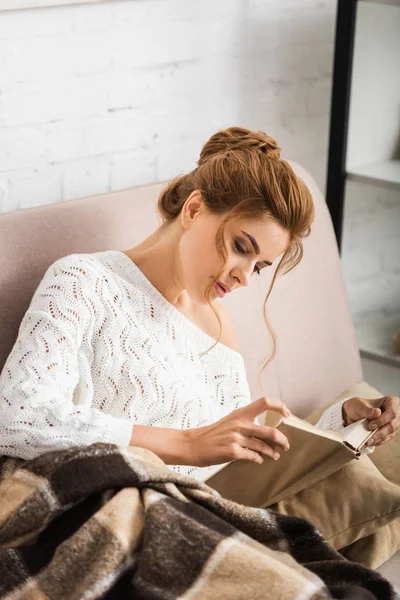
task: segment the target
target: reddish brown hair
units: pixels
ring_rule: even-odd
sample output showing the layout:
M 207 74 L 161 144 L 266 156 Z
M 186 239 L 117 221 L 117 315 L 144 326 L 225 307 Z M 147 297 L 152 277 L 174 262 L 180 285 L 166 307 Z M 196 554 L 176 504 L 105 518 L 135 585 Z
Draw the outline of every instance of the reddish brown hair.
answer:
M 211 213 L 219 215 L 226 215 L 216 234 L 216 247 L 224 264 L 214 280 L 206 289 L 206 297 L 219 322 L 220 332 L 217 343 L 221 336 L 222 329 L 220 317 L 210 302 L 210 294 L 216 281 L 223 272 L 227 258 L 224 233 L 227 222 L 235 219 L 250 218 L 271 218 L 290 233 L 290 244 L 279 262 L 264 302 L 263 311 L 265 321 L 273 340 L 273 351 L 263 366 L 260 374 L 276 354 L 277 341 L 266 314 L 266 304 L 279 273 L 288 273 L 301 261 L 303 254 L 302 239 L 309 234 L 314 215 L 314 206 L 310 192 L 304 183 L 294 172 L 291 166 L 284 160 L 280 158 L 280 150 L 275 140 L 263 132 L 257 132 L 238 127 L 232 127 L 216 133 L 208 140 L 201 151 L 197 168 L 187 174 L 174 178 L 162 192 L 158 201 L 158 208 L 165 225 L 174 221 L 181 211 L 186 200 L 195 189 L 200 191 L 206 206 Z

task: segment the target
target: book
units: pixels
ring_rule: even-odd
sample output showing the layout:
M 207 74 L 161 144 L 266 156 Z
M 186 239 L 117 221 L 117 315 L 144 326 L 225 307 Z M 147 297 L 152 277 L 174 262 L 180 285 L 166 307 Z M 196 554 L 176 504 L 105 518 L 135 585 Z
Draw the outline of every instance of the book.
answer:
M 224 497 L 244 505 L 261 508 L 267 507 L 314 484 L 335 472 L 352 460 L 358 459 L 368 440 L 375 432 L 368 430 L 368 419 L 363 419 L 344 428 L 342 435 L 333 431 L 319 429 L 307 422 L 295 416 L 281 417 L 277 412 L 269 411 L 265 424 L 279 429 L 289 440 L 290 448 L 287 452 L 276 446 L 281 455 L 277 461 L 263 454 L 264 462 L 260 464 L 245 460 L 234 461 L 224 465 L 204 482 Z

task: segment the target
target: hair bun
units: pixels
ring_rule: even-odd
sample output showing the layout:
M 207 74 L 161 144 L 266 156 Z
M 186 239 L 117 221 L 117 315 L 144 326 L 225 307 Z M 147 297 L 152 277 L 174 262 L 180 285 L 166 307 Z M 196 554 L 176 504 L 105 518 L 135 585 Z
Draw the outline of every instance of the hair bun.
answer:
M 274 139 L 261 131 L 252 131 L 248 129 L 237 127 L 231 127 L 220 131 L 211 136 L 202 149 L 197 165 L 200 166 L 213 155 L 224 154 L 237 150 L 258 151 L 264 153 L 268 158 L 278 160 L 280 157 L 281 150 Z

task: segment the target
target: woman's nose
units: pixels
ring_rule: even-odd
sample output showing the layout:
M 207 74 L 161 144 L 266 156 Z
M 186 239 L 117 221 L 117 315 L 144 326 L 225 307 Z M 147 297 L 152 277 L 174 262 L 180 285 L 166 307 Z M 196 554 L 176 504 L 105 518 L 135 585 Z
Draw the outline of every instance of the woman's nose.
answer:
M 248 286 L 250 282 L 250 278 L 252 273 L 249 269 L 241 268 L 237 268 L 234 272 L 233 278 L 237 280 L 241 286 Z

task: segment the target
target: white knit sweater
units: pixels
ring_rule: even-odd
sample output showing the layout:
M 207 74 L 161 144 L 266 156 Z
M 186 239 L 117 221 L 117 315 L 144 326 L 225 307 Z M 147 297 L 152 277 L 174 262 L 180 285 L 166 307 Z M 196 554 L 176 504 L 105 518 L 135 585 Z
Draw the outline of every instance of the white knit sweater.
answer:
M 129 258 L 121 251 L 107 251 L 88 254 L 74 254 L 58 260 L 49 267 L 37 289 L 21 324 L 18 337 L 0 376 L 0 454 L 32 458 L 48 451 L 99 442 L 128 445 L 134 424 L 180 429 L 195 428 L 212 423 L 252 400 L 241 354 L 220 343 L 204 357 L 199 356 L 216 342 L 169 303 Z M 326 411 L 317 426 L 338 431 L 343 427 L 340 402 Z M 171 466 L 175 470 L 200 480 L 207 479 L 219 466 L 207 468 Z

